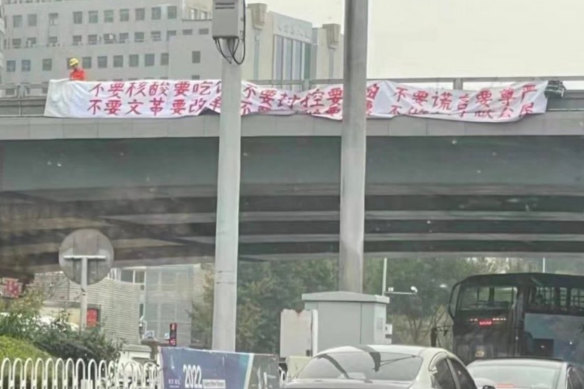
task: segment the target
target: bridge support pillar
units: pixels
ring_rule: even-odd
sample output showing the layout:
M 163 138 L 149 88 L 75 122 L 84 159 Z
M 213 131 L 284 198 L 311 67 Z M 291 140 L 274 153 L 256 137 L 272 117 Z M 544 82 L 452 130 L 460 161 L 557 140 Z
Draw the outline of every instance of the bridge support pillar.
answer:
M 339 269 L 339 290 L 361 293 L 363 288 L 364 234 L 366 162 L 366 129 L 367 51 L 368 0 L 345 0 L 344 81 L 343 122 L 341 154 L 340 221 Z

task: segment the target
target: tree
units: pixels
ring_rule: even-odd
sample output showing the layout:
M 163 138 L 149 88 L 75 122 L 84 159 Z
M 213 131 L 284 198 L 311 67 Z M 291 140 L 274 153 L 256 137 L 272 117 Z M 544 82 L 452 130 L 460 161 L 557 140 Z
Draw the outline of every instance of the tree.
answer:
M 107 338 L 100 328 L 89 329 L 82 331 L 74 331 L 68 323 L 68 318 L 64 312 L 50 324 L 41 324 L 40 317 L 40 309 L 44 300 L 44 294 L 40 288 L 29 287 L 23 297 L 4 304 L 1 308 L 5 315 L 0 316 L 0 334 L 15 339 L 23 340 L 31 343 L 38 348 L 55 357 L 77 359 L 114 360 L 118 359 L 122 345 Z
M 335 258 L 322 260 L 250 263 L 240 262 L 238 274 L 237 350 L 253 352 L 278 353 L 279 349 L 280 312 L 284 309 L 302 310 L 303 306 L 301 298 L 303 293 L 337 290 L 338 267 Z M 469 275 L 503 271 L 509 267 L 508 261 L 490 258 L 435 258 L 423 259 L 389 259 L 387 285 L 394 287 L 396 291 L 409 291 L 411 286 L 417 286 L 418 296 L 393 296 L 389 309 L 389 321 L 394 324 L 394 333 L 402 343 L 429 344 L 430 330 L 435 326 L 449 327 L 449 319 L 446 308 L 452 286 Z M 208 267 L 203 301 L 192 305 L 192 332 L 198 347 L 211 347 L 211 337 L 213 298 L 213 286 L 212 267 Z M 364 293 L 381 294 L 383 259 L 370 259 L 365 262 L 364 275 Z
M 257 263 L 243 262 L 239 264 L 238 279 L 237 338 L 237 350 L 253 352 L 278 353 L 279 345 L 280 313 L 283 309 L 292 309 L 301 310 L 303 306 L 301 298 L 302 294 L 336 289 L 337 279 L 337 265 L 335 260 L 311 260 L 304 261 L 269 262 Z M 202 302 L 193 304 L 193 308 L 191 313 L 193 325 L 193 338 L 197 339 L 198 347 L 211 347 L 211 337 L 213 297 L 213 277 L 208 267 L 209 274 L 206 278 L 205 290 Z
M 388 259 L 388 266 L 387 285 L 393 287 L 397 291 L 410 291 L 411 286 L 415 286 L 419 292 L 415 296 L 401 295 L 392 296 L 390 305 L 388 310 L 391 321 L 394 325 L 394 334 L 401 343 L 407 343 L 424 345 L 429 344 L 430 330 L 436 326 L 447 326 L 449 321 L 446 308 L 449 300 L 450 290 L 454 284 L 471 275 L 492 272 L 495 262 L 482 258 L 419 258 L 415 259 Z M 373 259 L 366 262 L 365 277 L 365 293 L 379 293 L 383 275 L 381 259 Z

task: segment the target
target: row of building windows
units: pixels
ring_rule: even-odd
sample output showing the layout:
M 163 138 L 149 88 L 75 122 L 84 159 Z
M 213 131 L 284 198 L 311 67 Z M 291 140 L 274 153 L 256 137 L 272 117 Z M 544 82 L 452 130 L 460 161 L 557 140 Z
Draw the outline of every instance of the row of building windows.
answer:
M 150 20 L 162 20 L 162 7 L 158 6 L 150 8 Z M 142 21 L 146 20 L 146 8 L 136 8 L 134 11 L 134 21 Z M 114 23 L 115 19 L 115 14 L 114 10 L 103 10 L 103 21 L 106 23 Z M 120 22 L 130 22 L 130 9 L 120 9 L 119 12 L 118 18 Z M 178 10 L 176 6 L 171 5 L 166 7 L 167 11 L 166 13 L 167 19 L 174 20 L 172 19 L 177 19 L 177 14 Z M 81 11 L 73 11 L 73 24 L 84 24 L 84 13 Z M 88 11 L 87 19 L 88 23 L 99 23 L 99 11 Z
M 113 55 L 111 64 L 113 68 L 121 68 L 125 66 L 125 55 Z M 143 54 L 143 66 L 148 67 L 156 66 L 156 54 Z M 140 67 L 140 54 L 129 54 L 127 63 L 129 67 Z M 108 68 L 109 56 L 97 56 L 97 68 L 103 69 Z M 42 59 L 42 71 L 53 71 L 53 60 L 50 58 Z M 6 60 L 6 72 L 16 72 L 17 66 L 17 61 L 13 60 Z M 90 69 L 93 67 L 93 58 L 89 56 L 81 58 L 83 68 Z M 21 62 L 21 72 L 31 72 L 31 60 L 23 59 Z M 167 66 L 169 63 L 169 53 L 161 53 L 159 59 L 160 66 Z M 201 51 L 192 51 L 192 63 L 201 63 Z M 69 59 L 67 57 L 65 64 L 66 68 Z
M 91 24 L 95 24 L 99 23 L 100 19 L 99 11 L 95 10 L 87 11 L 87 23 Z M 129 22 L 131 18 L 131 14 L 130 9 L 118 9 L 118 22 Z M 115 10 L 103 10 L 102 19 L 104 23 L 115 23 Z M 166 6 L 166 18 L 172 20 L 177 19 L 178 15 L 178 11 L 177 6 Z M 24 15 L 12 15 L 12 28 L 20 28 L 24 26 Z M 134 11 L 134 21 L 142 21 L 146 20 L 146 8 L 136 8 Z M 162 20 L 162 7 L 152 7 L 150 11 L 150 16 L 151 20 Z M 26 14 L 26 25 L 29 27 L 35 27 L 38 23 L 38 18 L 37 14 Z M 73 24 L 84 24 L 84 11 L 73 11 Z M 59 20 L 59 13 L 52 12 L 48 16 L 50 25 L 57 25 Z
M 72 45 L 82 45 L 85 43 L 89 45 L 122 43 L 126 43 L 130 42 L 130 33 L 120 33 L 118 34 L 106 33 L 102 35 L 94 34 L 87 35 L 87 39 L 84 43 L 82 35 L 73 35 L 72 40 Z M 37 41 L 36 37 L 30 37 L 25 40 L 18 38 L 12 39 L 10 48 L 17 49 L 25 47 L 33 47 L 37 45 Z M 148 42 L 157 42 L 162 41 L 163 35 L 162 31 L 151 31 Z M 133 36 L 134 42 L 139 43 L 146 42 L 146 33 L 142 32 L 134 32 Z M 59 43 L 57 36 L 49 36 L 47 39 L 47 46 L 55 46 Z M 172 37 L 177 36 L 177 30 L 168 30 L 166 33 L 166 40 L 169 41 Z M 209 35 L 209 28 L 200 28 L 197 32 L 201 35 Z M 182 29 L 182 35 L 187 36 L 193 35 L 193 29 Z M 8 47 L 7 42 L 5 42 L 5 46 Z

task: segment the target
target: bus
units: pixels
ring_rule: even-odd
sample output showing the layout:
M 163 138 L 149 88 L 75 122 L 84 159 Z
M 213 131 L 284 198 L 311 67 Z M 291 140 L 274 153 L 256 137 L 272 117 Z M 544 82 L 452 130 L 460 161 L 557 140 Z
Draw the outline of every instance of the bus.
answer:
M 471 276 L 456 284 L 452 289 L 448 310 L 452 320 L 453 350 L 466 364 L 476 359 L 506 357 L 533 357 L 552 358 L 584 364 L 584 276 L 563 275 L 542 273 L 519 273 L 517 274 L 496 274 Z

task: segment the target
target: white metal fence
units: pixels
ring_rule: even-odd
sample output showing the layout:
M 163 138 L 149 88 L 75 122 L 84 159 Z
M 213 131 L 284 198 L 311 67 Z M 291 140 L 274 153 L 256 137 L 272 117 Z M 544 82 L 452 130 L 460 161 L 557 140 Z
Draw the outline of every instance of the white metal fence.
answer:
M 124 389 L 162 389 L 162 378 L 160 369 L 155 363 L 121 362 L 92 361 L 53 359 L 3 359 L 0 368 L 0 389 L 111 389 L 115 388 Z

